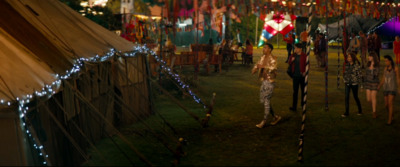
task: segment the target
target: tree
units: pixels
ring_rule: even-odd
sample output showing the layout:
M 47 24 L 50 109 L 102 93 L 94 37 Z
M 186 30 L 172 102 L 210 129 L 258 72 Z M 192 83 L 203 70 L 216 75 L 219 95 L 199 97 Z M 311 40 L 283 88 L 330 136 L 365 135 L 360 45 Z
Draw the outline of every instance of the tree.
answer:
M 119 19 L 114 14 L 113 15 L 112 8 L 97 6 L 91 7 L 93 8 L 85 7 L 81 6 L 80 4 L 83 0 L 59 0 L 64 3 L 70 7 L 74 10 L 78 12 L 84 10 L 84 16 L 104 27 L 110 30 L 116 30 L 121 29 L 121 23 Z M 111 3 L 115 3 L 119 0 L 111 0 L 116 2 L 109 2 Z M 112 4 L 114 5 L 111 7 L 117 8 L 116 5 Z
M 258 22 L 258 26 L 257 31 L 258 29 L 258 35 L 257 39 L 259 39 L 259 37 L 261 34 L 263 27 L 263 20 L 261 20 L 260 18 L 253 14 L 251 14 L 247 17 L 242 17 L 241 19 L 241 23 L 233 22 L 231 26 L 231 37 L 235 37 L 236 35 L 236 29 L 240 29 L 243 40 L 249 39 L 251 43 L 253 43 L 255 39 L 256 29 L 256 19 L 259 19 Z M 258 44 L 252 44 L 255 46 Z

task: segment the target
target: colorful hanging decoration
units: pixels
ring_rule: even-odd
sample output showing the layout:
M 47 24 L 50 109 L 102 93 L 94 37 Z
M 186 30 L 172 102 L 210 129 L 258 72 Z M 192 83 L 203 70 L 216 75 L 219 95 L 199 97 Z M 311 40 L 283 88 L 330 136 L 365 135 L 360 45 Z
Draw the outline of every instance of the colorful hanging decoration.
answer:
M 272 13 L 266 15 L 264 21 L 264 28 L 260 38 L 259 45 L 260 46 L 269 39 L 278 33 L 280 33 L 283 35 L 285 35 L 294 29 L 293 22 L 296 18 L 298 16 L 292 15 L 287 14 L 289 13 L 284 14 L 280 12 L 274 14 Z
M 269 14 L 268 14 L 265 19 L 264 27 L 267 31 L 273 35 L 276 35 L 278 32 L 282 34 L 282 35 L 286 35 L 289 31 L 293 30 L 294 27 L 292 23 L 296 18 L 296 16 L 287 14 L 285 15 L 281 13 L 271 14 L 273 13 Z

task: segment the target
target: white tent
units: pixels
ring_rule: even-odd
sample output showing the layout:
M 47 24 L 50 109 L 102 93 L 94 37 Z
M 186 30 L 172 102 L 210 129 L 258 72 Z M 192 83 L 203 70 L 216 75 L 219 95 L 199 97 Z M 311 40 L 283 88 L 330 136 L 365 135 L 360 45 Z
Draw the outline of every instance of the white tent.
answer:
M 118 89 L 123 99 L 133 101 L 142 98 L 135 94 L 127 80 L 131 78 L 144 92 L 146 97 L 147 82 L 143 72 L 146 71 L 145 58 L 141 57 L 134 60 L 130 60 L 119 58 L 115 60 L 109 60 L 102 66 L 100 61 L 91 62 L 82 66 L 77 66 L 78 59 L 85 60 L 98 56 L 105 56 L 112 53 L 111 48 L 121 53 L 133 51 L 134 45 L 113 33 L 77 13 L 58 0 L 0 0 L 0 7 L 0 108 L 0 132 L 3 136 L 0 140 L 0 165 L 14 166 L 29 165 L 37 165 L 37 160 L 31 155 L 32 149 L 27 140 L 28 133 L 34 130 L 38 131 L 35 139 L 40 139 L 41 134 L 48 134 L 45 139 L 37 149 L 50 154 L 50 158 L 46 157 L 43 159 L 53 161 L 52 165 L 65 165 L 62 159 L 68 152 L 67 146 L 60 141 L 66 136 L 59 136 L 53 127 L 55 124 L 49 121 L 52 117 L 45 115 L 46 111 L 42 108 L 40 114 L 37 107 L 36 119 L 40 118 L 40 126 L 32 126 L 28 129 L 24 129 L 26 119 L 21 114 L 21 100 L 27 100 L 40 94 L 43 89 L 50 99 L 56 93 L 63 101 L 63 106 L 53 107 L 51 102 L 45 102 L 48 108 L 53 108 L 55 113 L 72 110 L 75 115 L 82 114 L 82 104 L 78 103 L 74 94 L 78 88 L 87 92 L 80 93 L 91 97 L 85 97 L 107 117 L 112 117 L 115 106 L 112 105 L 112 97 L 105 98 L 99 95 L 114 89 Z M 89 117 L 79 116 L 80 121 L 85 123 L 81 127 L 85 133 L 94 133 L 97 129 L 91 126 Z M 64 122 L 64 126 L 68 126 L 69 119 L 73 119 L 73 115 L 66 117 L 61 114 L 56 121 Z M 70 79 L 63 84 L 57 81 L 74 74 L 81 79 Z M 139 101 L 132 104 L 145 109 L 149 106 L 141 106 L 148 102 Z M 73 88 L 61 87 L 69 82 L 75 84 Z M 121 70 L 127 73 L 123 75 L 117 75 Z M 51 87 L 52 92 L 48 93 L 47 86 Z M 76 67 L 86 67 L 82 70 Z M 92 81 L 97 76 L 97 82 Z M 70 162 L 74 165 L 80 162 Z M 68 100 L 68 95 L 73 100 Z

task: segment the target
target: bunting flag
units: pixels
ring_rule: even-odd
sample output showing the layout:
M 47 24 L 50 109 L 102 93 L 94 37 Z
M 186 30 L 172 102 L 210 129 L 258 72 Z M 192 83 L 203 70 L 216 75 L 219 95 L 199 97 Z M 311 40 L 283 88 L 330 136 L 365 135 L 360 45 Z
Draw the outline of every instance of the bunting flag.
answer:
M 205 22 L 204 18 L 210 16 L 212 28 L 220 33 L 222 25 L 222 16 L 227 12 L 231 19 L 237 22 L 241 22 L 240 18 L 253 14 L 262 19 L 264 19 L 266 15 L 264 14 L 272 12 L 291 15 L 295 15 L 307 17 L 308 13 L 307 12 L 311 5 L 315 5 L 311 14 L 322 17 L 328 14 L 328 17 L 339 16 L 343 12 L 359 15 L 362 17 L 370 17 L 378 19 L 384 17 L 388 19 L 394 16 L 399 15 L 400 11 L 399 0 L 372 1 L 346 0 L 317 0 L 313 1 L 305 0 L 279 0 L 275 1 L 269 0 L 192 0 L 163 0 L 165 5 L 164 15 L 172 24 L 176 24 L 178 18 L 186 19 L 190 16 L 193 20 L 194 26 L 199 23 L 211 23 L 207 20 Z M 200 29 L 204 29 L 200 24 Z

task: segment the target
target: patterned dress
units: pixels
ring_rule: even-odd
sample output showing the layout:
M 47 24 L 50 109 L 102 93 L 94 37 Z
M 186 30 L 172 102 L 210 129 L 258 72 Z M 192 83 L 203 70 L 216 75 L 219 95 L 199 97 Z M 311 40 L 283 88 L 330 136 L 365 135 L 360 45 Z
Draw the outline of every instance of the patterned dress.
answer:
M 364 88 L 366 89 L 373 90 L 377 90 L 379 83 L 379 68 L 372 68 L 374 69 L 367 68 L 365 71 L 364 84 Z

